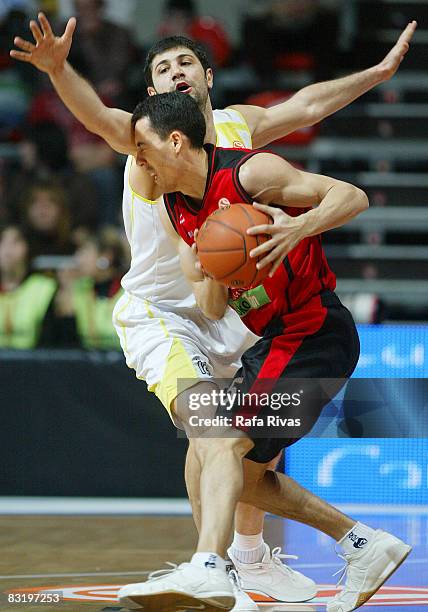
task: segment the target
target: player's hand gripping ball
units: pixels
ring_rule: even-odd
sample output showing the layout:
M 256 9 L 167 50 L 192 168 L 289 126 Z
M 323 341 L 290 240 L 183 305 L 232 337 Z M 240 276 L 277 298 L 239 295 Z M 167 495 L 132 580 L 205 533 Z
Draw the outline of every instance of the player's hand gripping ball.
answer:
M 209 216 L 198 232 L 196 243 L 199 260 L 205 273 L 217 281 L 232 288 L 254 287 L 260 284 L 269 274 L 271 266 L 267 266 L 260 270 L 255 266 L 261 257 L 250 258 L 250 252 L 270 238 L 268 234 L 248 235 L 246 232 L 250 227 L 272 223 L 272 217 L 256 209 L 251 205 L 240 203 L 236 203 L 225 209 L 218 209 Z

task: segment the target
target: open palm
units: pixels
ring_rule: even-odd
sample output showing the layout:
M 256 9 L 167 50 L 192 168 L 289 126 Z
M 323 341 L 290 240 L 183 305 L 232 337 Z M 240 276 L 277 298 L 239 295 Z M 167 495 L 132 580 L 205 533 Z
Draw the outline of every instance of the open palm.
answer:
M 73 34 L 76 26 L 76 19 L 73 17 L 69 19 L 64 32 L 62 36 L 55 36 L 51 28 L 49 21 L 43 13 L 39 13 L 38 18 L 39 22 L 35 21 L 30 21 L 30 28 L 34 38 L 34 43 L 25 40 L 19 37 L 15 37 L 14 43 L 21 51 L 11 50 L 10 55 L 15 59 L 33 64 L 35 67 L 44 72 L 51 73 L 63 65 L 68 56 L 72 41 Z

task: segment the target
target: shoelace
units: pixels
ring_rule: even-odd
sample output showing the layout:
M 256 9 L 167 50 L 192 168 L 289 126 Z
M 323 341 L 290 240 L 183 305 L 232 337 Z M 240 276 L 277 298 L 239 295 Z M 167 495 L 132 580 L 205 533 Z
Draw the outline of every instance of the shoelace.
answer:
M 238 590 L 242 590 L 242 583 L 241 579 L 236 571 L 236 570 L 233 569 L 229 571 L 228 576 L 233 584 L 235 585 Z
M 174 563 L 168 562 L 165 563 L 170 566 L 172 566 L 170 568 L 166 568 L 154 571 L 150 573 L 148 577 L 148 581 L 156 580 L 176 571 L 178 569 L 178 565 Z
M 294 555 L 290 555 L 282 553 L 282 547 L 277 547 L 272 550 L 271 556 L 272 560 L 276 565 L 280 565 L 282 569 L 289 572 L 289 573 L 293 573 L 293 570 L 287 565 L 282 563 L 282 560 L 287 559 L 292 559 L 297 560 L 298 556 Z
M 344 556 L 338 553 L 337 553 L 339 558 L 341 558 L 344 562 L 345 560 L 345 565 L 332 575 L 333 577 L 341 573 L 340 577 L 336 585 L 336 587 L 337 587 L 341 584 L 343 580 L 347 575 L 349 567 L 349 560 Z
M 341 573 L 340 577 L 336 585 L 337 588 L 342 582 L 346 577 L 346 582 L 345 589 L 350 593 L 354 593 L 358 591 L 358 587 L 353 582 L 354 580 L 358 580 L 358 569 L 352 566 L 351 565 L 351 560 L 346 557 L 347 556 L 341 555 L 336 549 L 336 553 L 345 563 L 345 565 L 332 575 L 335 576 L 340 573 Z

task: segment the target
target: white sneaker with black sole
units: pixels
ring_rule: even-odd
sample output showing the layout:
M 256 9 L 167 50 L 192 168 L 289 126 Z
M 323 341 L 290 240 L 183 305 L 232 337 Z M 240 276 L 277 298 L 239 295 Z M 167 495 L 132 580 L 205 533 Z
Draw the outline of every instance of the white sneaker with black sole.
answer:
M 317 588 L 315 582 L 281 562 L 285 559 L 297 559 L 297 556 L 281 554 L 281 548 L 277 547 L 271 552 L 269 546 L 265 543 L 265 552 L 260 562 L 248 564 L 240 562 L 233 554 L 232 549 L 228 549 L 228 554 L 236 569 L 244 591 L 266 596 L 280 602 L 291 603 L 303 602 L 314 598 L 317 593 Z
M 343 569 L 343 573 L 339 584 L 346 575 L 346 580 L 342 589 L 327 605 L 327 612 L 350 612 L 360 607 L 373 596 L 390 576 L 394 573 L 407 557 L 411 551 L 411 547 L 396 537 L 381 530 L 376 530 L 371 542 L 363 549 L 355 553 L 339 555 L 346 563 Z
M 150 574 L 146 582 L 126 585 L 119 590 L 118 596 L 121 605 L 131 609 L 141 609 L 146 612 L 165 612 L 197 610 L 211 612 L 219 610 L 226 611 L 232 610 L 236 602 L 233 585 L 225 572 L 216 568 L 205 568 L 188 563 L 184 563 L 178 566 L 171 564 L 171 569 L 159 570 Z

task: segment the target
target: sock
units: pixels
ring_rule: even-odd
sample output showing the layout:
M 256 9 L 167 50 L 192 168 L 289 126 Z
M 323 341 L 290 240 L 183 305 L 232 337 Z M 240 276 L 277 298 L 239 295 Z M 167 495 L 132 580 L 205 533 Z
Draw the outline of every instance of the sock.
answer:
M 338 543 L 346 554 L 354 554 L 365 550 L 370 544 L 375 532 L 373 529 L 359 522 L 357 522 L 354 526 Z
M 198 552 L 193 555 L 190 563 L 199 567 L 205 567 L 215 569 L 220 569 L 226 573 L 226 563 L 224 559 L 220 556 L 215 553 L 207 552 Z
M 241 563 L 248 564 L 256 563 L 261 561 L 265 553 L 265 544 L 263 538 L 263 532 L 255 535 L 242 535 L 235 531 L 234 534 L 234 539 L 231 548 L 233 556 Z

